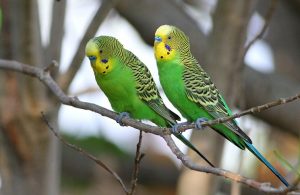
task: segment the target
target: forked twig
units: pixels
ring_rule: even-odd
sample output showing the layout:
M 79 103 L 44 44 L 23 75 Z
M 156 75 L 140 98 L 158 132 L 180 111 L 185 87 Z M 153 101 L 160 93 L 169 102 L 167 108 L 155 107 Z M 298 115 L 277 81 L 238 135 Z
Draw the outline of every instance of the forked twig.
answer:
M 111 168 L 101 161 L 94 156 L 90 154 L 81 148 L 70 143 L 65 140 L 51 125 L 43 112 L 41 112 L 41 117 L 42 119 L 45 123 L 50 131 L 64 144 L 70 148 L 76 151 L 82 155 L 85 156 L 103 168 L 113 176 L 119 183 L 122 187 L 124 191 L 128 194 L 129 192 L 119 175 L 111 169 Z

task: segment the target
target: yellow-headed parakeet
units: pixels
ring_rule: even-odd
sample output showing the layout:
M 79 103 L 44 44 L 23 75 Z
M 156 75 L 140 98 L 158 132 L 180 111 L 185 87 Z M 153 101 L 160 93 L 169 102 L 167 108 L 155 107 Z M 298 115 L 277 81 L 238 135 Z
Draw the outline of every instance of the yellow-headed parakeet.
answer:
M 232 115 L 230 108 L 227 105 L 224 99 L 208 75 L 199 64 L 190 51 L 190 45 L 188 37 L 181 30 L 174 26 L 168 25 L 162 25 L 157 30 L 155 34 L 154 48 L 155 56 L 157 63 L 159 76 L 162 87 L 166 95 L 171 102 L 189 122 L 196 121 L 196 127 L 201 129 L 201 122 L 204 120 L 209 120 Z M 236 120 L 232 120 L 222 124 L 218 124 L 211 127 L 242 150 L 246 148 L 250 151 L 270 169 L 287 187 L 289 184 L 283 177 L 257 150 L 252 144 L 251 139 L 238 127 Z M 177 131 L 176 127 L 172 129 L 175 133 Z

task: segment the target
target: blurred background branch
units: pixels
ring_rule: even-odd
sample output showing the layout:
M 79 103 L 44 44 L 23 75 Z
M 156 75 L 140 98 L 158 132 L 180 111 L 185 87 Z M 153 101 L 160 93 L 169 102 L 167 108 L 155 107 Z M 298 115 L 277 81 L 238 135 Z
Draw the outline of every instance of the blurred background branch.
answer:
M 58 79 L 59 84 L 62 88 L 65 92 L 69 87 L 75 75 L 78 71 L 81 66 L 82 63 L 84 58 L 85 46 L 89 39 L 94 36 L 102 22 L 103 22 L 109 12 L 115 5 L 118 0 L 103 0 L 90 23 L 83 36 L 72 60 L 71 61 L 70 65 L 68 65 L 68 69 L 65 73 L 61 74 L 59 78 Z

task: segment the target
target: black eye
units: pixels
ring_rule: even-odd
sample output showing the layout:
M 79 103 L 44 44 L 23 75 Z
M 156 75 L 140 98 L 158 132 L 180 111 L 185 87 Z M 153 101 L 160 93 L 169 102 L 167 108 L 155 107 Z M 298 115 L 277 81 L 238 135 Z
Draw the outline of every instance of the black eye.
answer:
M 168 39 L 171 39 L 171 36 L 168 36 Z
M 101 50 L 98 52 L 102 53 L 104 51 Z

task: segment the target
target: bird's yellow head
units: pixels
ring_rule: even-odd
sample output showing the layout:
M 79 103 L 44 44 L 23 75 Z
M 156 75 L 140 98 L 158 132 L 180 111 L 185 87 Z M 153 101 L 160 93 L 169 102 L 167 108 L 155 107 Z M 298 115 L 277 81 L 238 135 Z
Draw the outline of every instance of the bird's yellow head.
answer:
M 157 61 L 165 61 L 172 60 L 179 56 L 180 52 L 184 52 L 188 49 L 189 51 L 189 42 L 188 38 L 181 30 L 174 26 L 168 25 L 162 25 L 156 30 L 154 43 L 154 47 L 155 57 Z
M 93 38 L 87 43 L 85 51 L 86 55 L 89 59 L 94 72 L 103 75 L 105 75 L 112 71 L 115 67 L 115 58 L 118 52 L 117 51 L 123 48 L 122 44 L 115 38 L 114 37 L 106 36 L 101 36 Z

